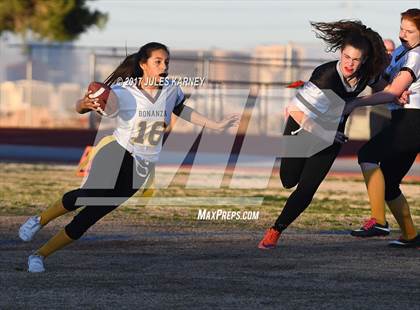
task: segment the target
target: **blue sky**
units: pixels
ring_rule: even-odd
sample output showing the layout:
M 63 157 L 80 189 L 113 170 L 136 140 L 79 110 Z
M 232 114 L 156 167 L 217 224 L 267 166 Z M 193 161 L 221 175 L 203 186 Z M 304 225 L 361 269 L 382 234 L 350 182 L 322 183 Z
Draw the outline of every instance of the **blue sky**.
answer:
M 149 41 L 160 41 L 167 44 L 171 49 L 201 49 L 218 48 L 230 50 L 253 49 L 256 45 L 267 44 L 283 44 L 290 41 L 300 43 L 317 43 L 309 25 L 309 21 L 329 21 L 341 19 L 359 19 L 367 25 L 377 31 L 385 38 L 398 39 L 399 21 L 399 13 L 407 9 L 420 6 L 420 1 L 405 0 L 335 1 L 331 0 L 317 1 L 271 1 L 257 0 L 205 1 L 201 0 L 189 1 L 171 1 L 99 0 L 89 3 L 90 7 L 98 9 L 109 14 L 109 21 L 104 30 L 91 29 L 80 37 L 75 43 L 79 45 L 112 46 L 126 46 L 137 47 Z

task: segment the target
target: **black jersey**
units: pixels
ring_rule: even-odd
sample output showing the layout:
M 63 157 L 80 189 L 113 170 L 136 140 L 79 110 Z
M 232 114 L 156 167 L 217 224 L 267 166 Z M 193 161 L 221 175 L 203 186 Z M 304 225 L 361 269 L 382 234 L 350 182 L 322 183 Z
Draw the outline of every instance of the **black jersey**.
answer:
M 316 68 L 313 72 L 309 80 L 311 82 L 316 85 L 320 89 L 329 89 L 333 91 L 340 97 L 344 100 L 347 101 L 356 97 L 366 88 L 366 86 L 374 84 L 378 80 L 370 81 L 366 77 L 361 77 L 356 86 L 354 90 L 350 91 L 347 90 L 337 69 L 338 65 L 338 61 L 333 61 L 321 65 Z
M 292 102 L 296 107 L 306 115 L 305 124 L 301 124 L 302 128 L 312 131 L 310 124 L 316 123 L 325 128 L 338 128 L 339 131 L 344 131 L 345 124 L 347 117 L 342 117 L 343 104 L 342 100 L 346 102 L 351 100 L 358 96 L 367 86 L 375 83 L 376 81 L 369 81 L 368 78 L 362 76 L 354 87 L 345 84 L 344 79 L 340 71 L 338 61 L 332 61 L 318 66 L 313 72 L 308 82 L 298 92 Z

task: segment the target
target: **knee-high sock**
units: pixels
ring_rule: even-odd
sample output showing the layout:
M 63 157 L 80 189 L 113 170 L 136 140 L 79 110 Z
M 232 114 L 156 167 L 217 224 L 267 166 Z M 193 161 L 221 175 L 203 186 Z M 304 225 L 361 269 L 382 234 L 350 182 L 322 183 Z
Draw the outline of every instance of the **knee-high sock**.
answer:
M 40 218 L 41 216 L 40 222 L 42 226 L 46 225 L 47 224 L 52 220 L 68 212 L 70 212 L 66 209 L 65 209 L 62 203 L 62 199 L 60 199 L 55 202 L 48 208 L 41 213 Z
M 73 242 L 74 240 L 69 237 L 66 233 L 64 229 L 60 231 L 48 241 L 40 248 L 36 251 L 38 254 L 44 257 L 47 257 L 58 250 Z
M 362 171 L 365 181 L 367 189 L 370 204 L 371 208 L 371 213 L 372 217 L 376 219 L 377 223 L 383 225 L 386 223 L 385 214 L 385 182 L 383 174 L 380 168 L 376 165 L 372 166 L 366 165 L 361 164 Z
M 403 194 L 402 194 L 394 200 L 386 201 L 391 211 L 398 223 L 401 229 L 402 233 L 402 239 L 409 240 L 414 238 L 418 235 L 411 216 L 409 206 Z

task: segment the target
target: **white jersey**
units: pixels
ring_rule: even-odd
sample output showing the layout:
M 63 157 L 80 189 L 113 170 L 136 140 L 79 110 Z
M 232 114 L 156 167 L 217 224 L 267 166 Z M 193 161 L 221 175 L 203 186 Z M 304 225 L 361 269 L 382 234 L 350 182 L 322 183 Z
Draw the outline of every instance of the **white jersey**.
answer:
M 412 75 L 413 81 L 409 87 L 408 90 L 412 92 L 409 98 L 410 103 L 403 106 L 394 103 L 390 103 L 388 106 L 390 110 L 403 109 L 420 109 L 420 79 L 419 81 L 420 73 L 420 46 L 410 49 L 408 49 L 401 45 L 394 51 L 392 55 L 392 59 L 390 65 L 386 69 L 384 74 L 386 79 L 390 82 L 395 78 L 400 71 L 408 71 Z
M 113 134 L 119 144 L 133 155 L 137 160 L 146 160 L 152 162 L 157 162 L 162 148 L 162 140 L 166 125 L 168 125 L 170 121 L 173 109 L 184 101 L 184 95 L 180 87 L 176 85 L 166 85 L 161 88 L 154 99 L 146 92 L 134 85 L 132 86 L 112 86 L 112 89 L 118 98 L 119 106 L 119 111 L 117 117 L 117 126 Z
M 327 94 L 327 92 L 319 88 L 315 84 L 308 80 L 301 89 L 299 89 L 296 95 L 292 100 L 291 105 L 295 104 L 299 108 L 297 109 L 301 111 L 310 118 L 315 120 L 319 118 L 323 118 L 327 119 L 332 122 L 338 122 L 341 118 L 341 114 L 331 113 L 333 105 L 337 103 L 332 100 Z

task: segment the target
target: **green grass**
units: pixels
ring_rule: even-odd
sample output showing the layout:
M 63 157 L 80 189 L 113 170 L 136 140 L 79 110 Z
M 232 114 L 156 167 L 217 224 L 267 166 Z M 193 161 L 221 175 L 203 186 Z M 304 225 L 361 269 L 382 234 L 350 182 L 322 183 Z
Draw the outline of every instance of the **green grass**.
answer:
M 271 224 L 275 221 L 292 190 L 284 190 L 278 182 L 271 182 L 272 186 L 266 189 L 232 189 L 228 188 L 214 189 L 184 189 L 183 183 L 188 175 L 182 172 L 177 175 L 179 181 L 174 182 L 170 188 L 156 190 L 155 197 L 264 197 L 264 204 L 256 206 L 155 206 L 149 205 L 145 206 L 123 205 L 106 218 L 113 221 L 136 220 L 152 224 L 157 223 L 161 224 L 195 226 L 207 225 L 228 229 L 234 227 L 264 228 Z M 30 215 L 38 213 L 61 196 L 64 192 L 79 187 L 82 179 L 76 176 L 75 166 L 27 164 L 1 163 L 0 168 L 1 185 L 0 190 L 0 216 L 13 216 Z M 359 178 L 339 178 L 335 177 L 325 179 L 308 209 L 293 224 L 294 228 L 311 230 L 348 229 L 360 225 L 363 219 L 369 216 L 369 207 L 363 181 Z M 196 217 L 199 209 L 215 210 L 220 209 L 235 211 L 260 211 L 260 216 L 258 220 L 244 221 L 198 221 Z M 405 183 L 403 188 L 410 205 L 415 222 L 420 223 L 420 184 L 415 182 Z M 388 220 L 396 227 L 395 222 L 389 212 Z M 203 173 L 203 178 L 208 177 Z M 253 176 L 247 176 L 249 180 Z

